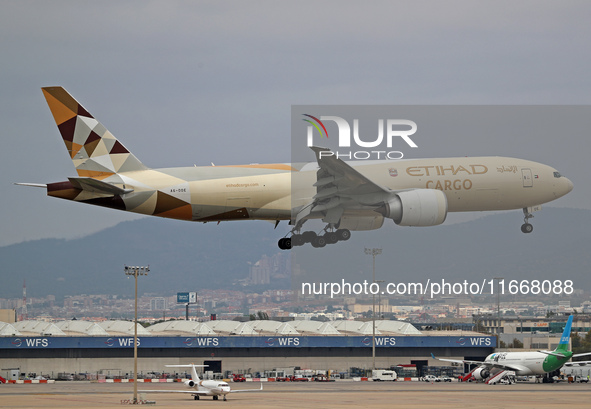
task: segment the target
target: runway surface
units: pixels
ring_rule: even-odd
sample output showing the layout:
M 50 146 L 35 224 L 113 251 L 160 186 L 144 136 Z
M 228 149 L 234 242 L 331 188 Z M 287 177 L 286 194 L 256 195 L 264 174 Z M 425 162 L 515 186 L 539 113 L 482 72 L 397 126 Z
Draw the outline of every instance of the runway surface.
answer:
M 492 386 L 474 383 L 368 382 L 339 381 L 327 383 L 265 383 L 263 392 L 229 394 L 228 401 L 213 401 L 211 397 L 203 397 L 196 402 L 189 394 L 159 393 L 141 393 L 141 389 L 186 389 L 182 383 L 138 385 L 139 398 L 154 401 L 156 405 L 144 405 L 144 407 L 155 406 L 160 408 L 201 407 L 234 407 L 242 409 L 255 408 L 299 408 L 310 409 L 366 407 L 375 408 L 439 408 L 454 408 L 476 406 L 489 408 L 554 408 L 559 407 L 578 408 L 588 408 L 591 394 L 591 384 L 569 384 L 565 383 L 551 384 L 522 383 L 514 385 L 498 385 Z M 0 385 L 0 408 L 120 408 L 126 406 L 120 402 L 133 397 L 133 384 L 102 384 L 86 382 L 57 382 L 53 384 Z M 256 383 L 231 384 L 232 389 L 251 389 L 260 386 Z

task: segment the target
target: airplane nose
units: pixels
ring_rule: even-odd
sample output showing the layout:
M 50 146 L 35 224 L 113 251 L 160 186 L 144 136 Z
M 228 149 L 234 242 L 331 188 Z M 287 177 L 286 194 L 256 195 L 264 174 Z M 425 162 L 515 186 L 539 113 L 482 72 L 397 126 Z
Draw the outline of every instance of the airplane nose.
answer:
M 557 198 L 565 195 L 572 191 L 574 186 L 572 182 L 567 178 L 563 176 L 559 178 L 559 182 L 555 187 L 555 193 L 554 193 Z
M 565 177 L 564 179 L 565 179 L 564 183 L 565 189 L 565 193 L 563 194 L 566 194 L 573 190 L 574 185 L 573 184 L 569 179 Z

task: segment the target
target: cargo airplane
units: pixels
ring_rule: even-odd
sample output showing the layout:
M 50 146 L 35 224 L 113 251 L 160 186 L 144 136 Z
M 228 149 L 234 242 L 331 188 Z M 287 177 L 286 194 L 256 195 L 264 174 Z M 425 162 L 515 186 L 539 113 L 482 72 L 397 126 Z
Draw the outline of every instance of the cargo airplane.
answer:
M 43 184 L 22 183 L 18 184 L 45 188 L 49 196 L 148 215 L 199 222 L 213 222 L 250 219 L 271 221 L 276 225 L 282 220 L 287 220 L 293 229 L 277 243 L 283 250 L 308 243 L 320 247 L 349 239 L 351 231 L 379 229 L 387 218 L 402 226 L 433 226 L 444 223 L 448 212 L 489 211 L 523 209 L 524 223 L 520 230 L 530 234 L 534 227 L 529 223 L 533 211 L 539 210 L 541 204 L 560 198 L 572 190 L 573 183 L 550 166 L 531 161 L 506 157 L 471 157 L 345 162 L 329 149 L 312 146 L 317 162 L 186 167 L 155 169 L 148 168 L 136 157 L 62 87 L 47 87 L 42 90 L 78 175 L 62 182 Z M 303 231 L 305 221 L 319 218 L 325 225 L 322 231 Z
M 569 349 L 570 336 L 573 317 L 571 314 L 567 321 L 558 346 L 552 351 L 512 352 L 496 352 L 487 356 L 485 361 L 460 360 L 437 358 L 432 354 L 432 358 L 442 361 L 477 365 L 479 366 L 470 373 L 476 380 L 483 380 L 490 384 L 494 384 L 498 382 L 510 372 L 514 372 L 518 376 L 544 375 L 559 369 L 569 361 L 572 357 L 591 355 L 591 352 L 578 354 L 574 354 Z M 591 361 L 577 362 L 583 364 L 591 363 Z
M 262 391 L 263 387 L 262 382 L 259 389 L 250 389 L 232 390 L 227 382 L 220 380 L 201 380 L 197 374 L 196 367 L 207 367 L 207 365 L 199 365 L 190 364 L 186 365 L 165 365 L 166 367 L 191 368 L 191 379 L 184 381 L 185 385 L 192 390 L 143 390 L 138 392 L 145 393 L 190 393 L 196 401 L 202 396 L 212 396 L 214 400 L 218 400 L 221 395 L 226 402 L 227 398 L 227 394 L 231 393 L 246 392 L 251 392 Z

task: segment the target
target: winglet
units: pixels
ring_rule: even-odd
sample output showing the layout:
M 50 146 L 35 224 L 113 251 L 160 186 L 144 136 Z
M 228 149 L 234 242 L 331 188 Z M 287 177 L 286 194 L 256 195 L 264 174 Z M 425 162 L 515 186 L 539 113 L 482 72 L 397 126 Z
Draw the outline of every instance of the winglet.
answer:
M 438 359 L 433 355 L 435 354 L 431 353 L 431 357 L 436 360 Z

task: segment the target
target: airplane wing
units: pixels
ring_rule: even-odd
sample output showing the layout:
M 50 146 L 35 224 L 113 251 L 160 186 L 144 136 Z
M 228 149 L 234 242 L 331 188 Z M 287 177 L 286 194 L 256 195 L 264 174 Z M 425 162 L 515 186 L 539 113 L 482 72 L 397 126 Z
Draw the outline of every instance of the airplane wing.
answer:
M 313 184 L 318 190 L 312 201 L 301 209 L 296 217 L 296 225 L 315 215 L 322 214 L 324 222 L 337 224 L 345 208 L 359 208 L 365 206 L 371 206 L 383 202 L 384 198 L 391 195 L 393 191 L 378 185 L 366 177 L 342 160 L 331 154 L 322 153 L 331 153 L 330 149 L 314 146 L 310 148 L 315 152 L 318 165 L 320 169 L 317 174 L 317 181 Z
M 318 180 L 314 186 L 322 187 L 324 182 L 331 183 L 337 187 L 339 191 L 345 194 L 358 196 L 361 195 L 379 193 L 389 193 L 390 191 L 376 184 L 372 181 L 364 176 L 342 160 L 333 155 L 322 155 L 322 152 L 332 152 L 327 148 L 313 146 L 311 149 L 315 152 L 318 164 L 327 175 L 325 176 L 326 180 Z
M 138 393 L 188 393 L 194 395 L 202 395 L 204 396 L 208 394 L 208 391 L 190 390 L 138 390 Z
M 437 360 L 449 362 L 460 363 L 479 365 L 484 366 L 490 368 L 496 368 L 514 371 L 520 371 L 528 369 L 521 366 L 515 365 L 511 365 L 496 363 L 484 362 L 480 361 L 464 360 L 458 360 L 438 358 L 435 357 L 434 354 L 431 354 L 432 358 Z
M 590 365 L 591 363 L 591 361 L 573 361 L 571 362 L 565 363 L 565 366 L 569 367 L 576 366 L 583 366 Z
M 483 365 L 487 365 L 486 363 L 481 361 L 463 360 L 459 360 L 449 359 L 439 358 L 435 357 L 433 353 L 431 353 L 431 355 L 433 359 L 447 362 L 459 363 L 470 364 Z
M 591 361 L 572 361 L 564 365 L 569 366 L 581 366 L 590 365 L 591 363 Z M 572 356 L 573 358 L 578 357 L 591 355 L 591 352 L 587 352 L 585 353 L 573 354 Z
M 263 390 L 263 385 L 262 382 L 259 389 L 247 389 L 231 390 L 230 393 L 247 392 L 254 392 Z

